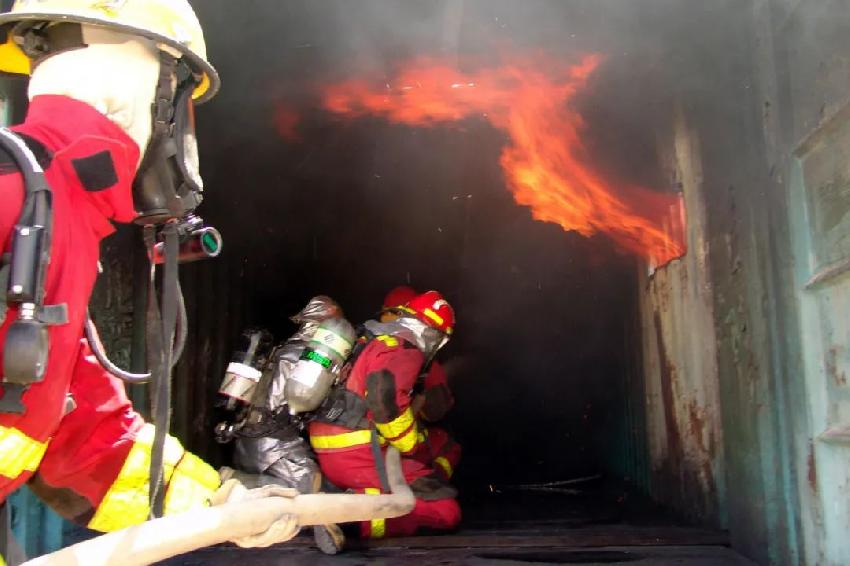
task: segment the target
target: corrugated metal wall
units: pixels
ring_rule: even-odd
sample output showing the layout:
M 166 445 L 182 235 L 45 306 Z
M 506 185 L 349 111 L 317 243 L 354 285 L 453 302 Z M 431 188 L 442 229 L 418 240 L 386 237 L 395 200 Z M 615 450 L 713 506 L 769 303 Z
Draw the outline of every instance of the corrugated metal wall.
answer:
M 755 33 L 757 18 L 737 2 L 714 2 L 699 9 L 700 25 L 709 32 L 698 34 L 682 49 L 699 73 L 688 75 L 676 86 L 680 104 L 672 141 L 671 164 L 681 177 L 689 207 L 690 257 L 655 274 L 645 292 L 643 329 L 649 403 L 648 431 L 654 472 L 653 495 L 671 502 L 681 513 L 729 525 L 734 546 L 759 562 L 783 564 L 798 562 L 796 469 L 791 455 L 789 398 L 793 398 L 792 370 L 783 354 L 782 270 L 788 253 L 786 203 L 765 154 L 764 118 L 771 104 L 760 95 L 758 72 L 767 78 Z
M 763 564 L 847 564 L 850 560 L 848 491 L 850 483 L 850 408 L 846 374 L 849 366 L 847 319 L 848 181 L 850 53 L 850 3 L 845 0 L 757 0 L 742 9 L 740 3 L 714 3 L 700 12 L 700 25 L 713 32 L 695 36 L 685 51 L 697 44 L 713 56 L 697 65 L 705 80 L 678 84 L 681 114 L 669 152 L 688 199 L 690 256 L 656 273 L 642 290 L 643 354 L 647 399 L 647 428 L 653 472 L 652 493 L 686 515 L 726 521 L 735 547 Z
M 230 357 L 235 340 L 247 321 L 252 320 L 254 288 L 262 280 L 253 264 L 245 259 L 230 255 L 227 250 L 227 234 L 223 234 L 225 244 L 221 256 L 214 260 L 182 266 L 181 280 L 189 318 L 189 338 L 184 355 L 175 372 L 172 424 L 172 433 L 184 440 L 188 448 L 203 455 L 215 463 L 219 463 L 222 456 L 221 447 L 213 439 L 215 395 Z
M 188 448 L 216 462 L 221 460 L 220 447 L 213 439 L 216 393 L 231 353 L 232 345 L 247 320 L 252 320 L 254 290 L 261 278 L 256 277 L 253 264 L 246 258 L 237 257 L 228 252 L 226 232 L 222 254 L 217 259 L 182 265 L 180 271 L 182 288 L 186 302 L 189 325 L 187 344 L 173 377 L 172 422 L 171 432 L 185 443 Z M 148 269 L 139 228 L 126 225 L 104 244 L 102 255 L 104 272 L 99 278 L 92 301 L 91 309 L 111 358 L 123 367 L 132 367 L 134 371 L 142 371 L 146 365 L 143 344 L 135 340 L 144 330 L 144 318 L 134 306 L 140 299 L 144 305 L 144 294 L 138 296 L 133 288 L 144 288 Z M 149 408 L 149 387 L 133 386 L 130 392 L 137 410 L 147 415 Z
M 700 522 L 718 525 L 725 523 L 724 497 L 725 477 L 722 435 L 720 421 L 712 288 L 708 271 L 707 229 L 703 190 L 702 159 L 698 136 L 690 126 L 679 103 L 674 107 L 673 132 L 662 138 L 664 166 L 682 188 L 688 217 L 688 255 L 640 281 L 643 364 L 647 418 L 648 454 L 651 464 L 650 492 L 658 499 L 679 509 L 687 516 Z

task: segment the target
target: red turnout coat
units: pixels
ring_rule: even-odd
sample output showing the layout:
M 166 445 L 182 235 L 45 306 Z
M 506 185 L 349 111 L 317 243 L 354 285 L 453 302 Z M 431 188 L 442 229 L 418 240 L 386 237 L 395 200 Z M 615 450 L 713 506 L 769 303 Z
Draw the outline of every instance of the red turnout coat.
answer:
M 100 242 L 115 230 L 110 222 L 130 222 L 135 216 L 131 189 L 140 155 L 138 146 L 122 129 L 87 104 L 62 96 L 45 95 L 33 98 L 24 123 L 11 129 L 21 135 L 42 165 L 53 194 L 53 226 L 51 260 L 47 273 L 45 305 L 67 304 L 69 323 L 49 327 L 50 348 L 45 378 L 23 393 L 24 415 L 0 413 L 0 501 L 29 479 L 35 491 L 64 515 L 97 530 L 115 530 L 146 520 L 148 513 L 148 472 L 153 430 L 132 408 L 121 381 L 107 373 L 94 357 L 82 331 L 96 275 Z M 179 512 L 204 503 L 219 484 L 218 473 L 200 459 L 184 450 L 177 440 L 169 437 L 166 444 L 166 512 Z M 10 157 L 0 149 L 0 245 L 4 253 L 9 252 L 12 229 L 20 216 L 24 195 L 23 179 Z M 17 318 L 16 308 L 10 308 L 0 329 L 0 346 L 4 341 L 8 326 Z

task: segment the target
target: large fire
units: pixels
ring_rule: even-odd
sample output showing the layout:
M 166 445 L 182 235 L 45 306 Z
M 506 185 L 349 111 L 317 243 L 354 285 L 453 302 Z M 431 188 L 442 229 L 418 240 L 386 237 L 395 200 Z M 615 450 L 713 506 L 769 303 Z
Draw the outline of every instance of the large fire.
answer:
M 643 256 L 658 266 L 684 254 L 682 202 L 678 195 L 658 193 L 639 186 L 622 186 L 609 183 L 590 161 L 582 142 L 583 119 L 574 107 L 575 96 L 586 87 L 588 79 L 600 63 L 600 56 L 588 55 L 576 64 L 547 60 L 514 60 L 502 66 L 464 73 L 436 59 L 419 59 L 406 64 L 389 83 L 380 85 L 364 80 L 352 80 L 327 86 L 323 92 L 323 106 L 332 112 L 349 117 L 375 115 L 396 123 L 425 127 L 454 122 L 478 116 L 508 134 L 510 143 L 503 149 L 500 160 L 507 183 L 517 203 L 530 207 L 535 220 L 557 223 L 565 230 L 574 230 L 587 237 L 601 231 L 623 248 Z

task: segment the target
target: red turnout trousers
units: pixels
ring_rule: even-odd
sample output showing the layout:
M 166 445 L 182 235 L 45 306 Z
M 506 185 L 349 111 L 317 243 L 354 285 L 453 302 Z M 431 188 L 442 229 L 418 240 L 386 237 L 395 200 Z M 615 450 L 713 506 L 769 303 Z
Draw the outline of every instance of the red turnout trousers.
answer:
M 375 520 L 361 523 L 361 535 L 366 538 L 409 536 L 415 534 L 419 528 L 444 529 L 448 530 L 456 528 L 461 518 L 461 510 L 456 500 L 452 498 L 427 500 L 417 496 L 415 509 L 409 514 L 399 518 Z M 360 493 L 373 494 L 382 494 L 380 479 L 370 445 L 364 445 L 349 450 L 317 453 L 319 463 L 323 473 L 329 481 L 343 489 L 352 489 Z M 432 467 L 406 456 L 402 461 L 402 468 L 407 483 L 433 475 Z
M 432 468 L 438 477 L 446 481 L 450 480 L 459 463 L 462 452 L 461 446 L 453 440 L 445 429 L 435 426 L 428 426 L 426 438 L 408 458 L 412 459 Z

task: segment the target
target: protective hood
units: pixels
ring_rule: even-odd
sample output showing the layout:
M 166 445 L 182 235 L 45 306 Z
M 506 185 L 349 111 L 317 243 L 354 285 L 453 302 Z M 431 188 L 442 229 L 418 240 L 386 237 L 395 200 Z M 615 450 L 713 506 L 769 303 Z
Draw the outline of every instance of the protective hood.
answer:
M 448 337 L 444 334 L 413 317 L 405 316 L 394 321 L 385 323 L 373 320 L 367 321 L 364 325 L 367 330 L 376 336 L 389 335 L 403 339 L 414 345 L 428 358 L 436 354 L 448 340 Z
M 35 68 L 28 86 L 29 97 L 34 98 L 40 95 L 62 95 L 87 103 L 118 125 L 133 139 L 139 148 L 146 148 L 152 131 L 151 109 L 155 98 L 155 89 L 160 71 L 160 62 L 157 48 L 151 41 L 91 26 L 77 26 L 76 36 L 85 47 L 60 49 L 54 54 L 44 56 Z
M 312 298 L 303 309 L 289 319 L 293 322 L 300 324 L 306 322 L 320 322 L 328 318 L 335 317 L 341 317 L 343 314 L 340 305 L 330 297 L 323 295 L 319 295 Z
M 276 349 L 273 355 L 273 375 L 267 391 L 267 396 L 264 403 L 267 408 L 274 411 L 280 408 L 285 402 L 285 387 L 286 381 L 307 345 L 322 321 L 332 317 L 339 317 L 343 315 L 341 306 L 328 296 L 320 295 L 312 298 L 300 312 L 289 318 L 295 323 L 300 325 L 299 329 L 281 345 Z
M 125 131 L 88 104 L 65 96 L 55 95 L 38 95 L 31 100 L 25 122 L 11 129 L 41 143 L 51 155 L 51 165 L 47 170 L 49 183 L 57 183 L 57 174 L 68 188 L 67 194 L 79 215 L 90 220 L 101 237 L 114 231 L 109 221 L 131 222 L 136 215 L 133 204 L 132 184 L 140 154 L 139 147 Z

